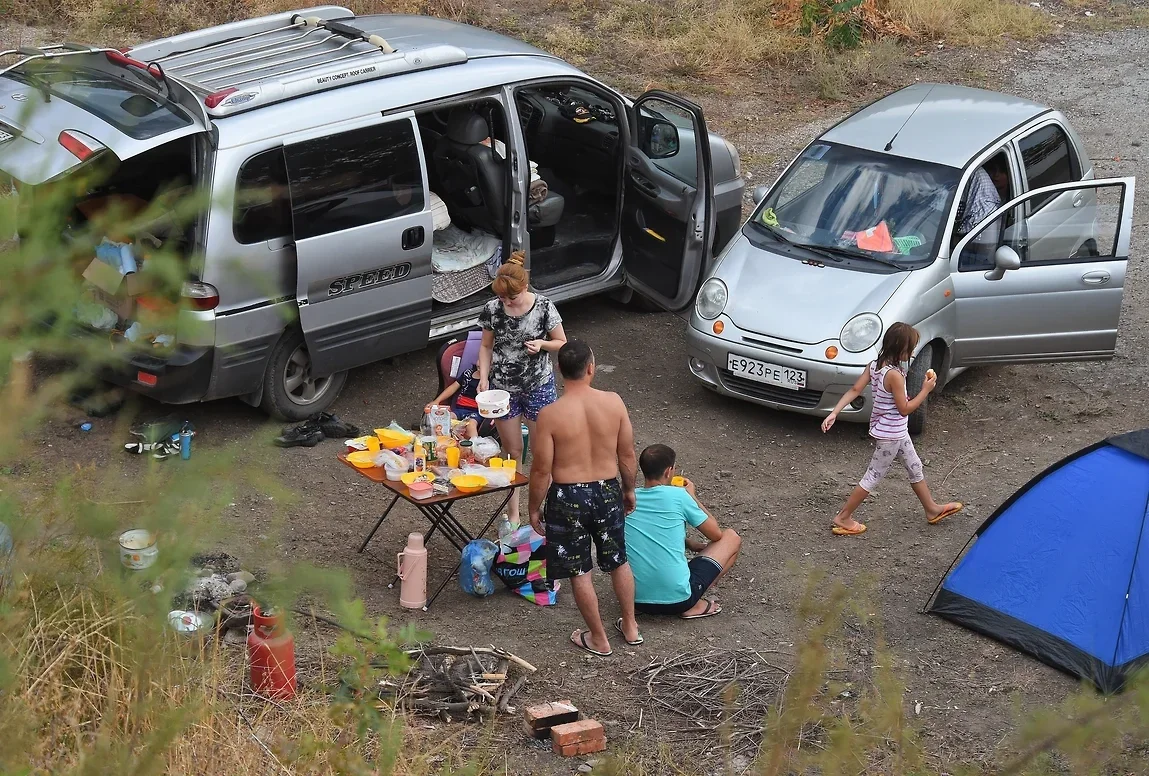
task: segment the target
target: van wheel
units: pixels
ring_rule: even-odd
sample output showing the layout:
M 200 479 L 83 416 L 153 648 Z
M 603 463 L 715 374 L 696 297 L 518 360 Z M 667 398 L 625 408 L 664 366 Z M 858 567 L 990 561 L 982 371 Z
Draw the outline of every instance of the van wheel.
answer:
M 911 398 L 917 395 L 924 383 L 926 372 L 932 367 L 933 353 L 933 344 L 927 344 L 921 350 L 913 362 L 907 374 L 907 396 Z M 927 397 L 915 412 L 908 417 L 908 429 L 911 434 L 918 435 L 923 432 L 926 424 L 929 397 Z
M 347 372 L 340 372 L 324 377 L 316 377 L 311 374 L 311 361 L 301 332 L 295 330 L 284 334 L 273 353 L 266 373 L 261 408 L 275 418 L 288 421 L 298 421 L 306 419 L 329 408 L 337 398 L 347 380 Z

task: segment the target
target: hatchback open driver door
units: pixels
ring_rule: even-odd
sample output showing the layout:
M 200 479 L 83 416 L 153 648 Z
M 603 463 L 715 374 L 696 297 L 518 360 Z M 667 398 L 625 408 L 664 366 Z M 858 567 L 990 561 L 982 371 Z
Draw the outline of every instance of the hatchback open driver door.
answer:
M 957 330 L 953 348 L 953 367 L 995 363 L 1046 362 L 1107 359 L 1114 356 L 1132 228 L 1135 178 L 1114 178 L 1053 185 L 1034 190 L 1005 204 L 955 246 L 951 269 L 957 316 Z M 1013 222 L 1009 218 L 1020 203 L 1028 215 Z M 978 239 L 985 233 L 1001 236 L 993 239 Z
M 636 101 L 631 112 L 631 146 L 628 153 L 621 232 L 624 263 L 628 284 L 638 293 L 670 311 L 679 311 L 693 301 L 702 270 L 714 238 L 714 212 L 710 141 L 701 107 L 663 91 L 650 91 Z
M 425 346 L 429 335 L 432 300 L 432 216 L 425 206 L 426 177 L 413 113 L 394 116 L 375 116 L 290 139 L 284 149 L 288 175 L 297 261 L 297 300 L 300 322 L 314 375 L 325 376 Z

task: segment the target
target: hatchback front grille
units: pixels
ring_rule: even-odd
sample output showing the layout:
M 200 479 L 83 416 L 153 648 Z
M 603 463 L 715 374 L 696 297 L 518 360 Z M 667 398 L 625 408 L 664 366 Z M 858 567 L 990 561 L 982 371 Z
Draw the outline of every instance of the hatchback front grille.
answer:
M 817 406 L 821 400 L 824 392 L 807 389 L 795 390 L 774 386 L 737 376 L 728 370 L 722 369 L 720 373 L 721 382 L 731 391 L 754 398 L 800 408 L 812 408 Z

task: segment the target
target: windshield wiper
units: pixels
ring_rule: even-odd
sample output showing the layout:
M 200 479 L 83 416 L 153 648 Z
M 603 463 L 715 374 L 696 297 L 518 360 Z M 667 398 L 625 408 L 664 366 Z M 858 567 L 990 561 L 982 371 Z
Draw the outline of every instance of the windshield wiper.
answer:
M 833 246 L 802 246 L 816 251 L 841 257 L 856 258 L 875 262 L 899 269 L 904 270 L 905 268 L 901 263 L 866 252 Z

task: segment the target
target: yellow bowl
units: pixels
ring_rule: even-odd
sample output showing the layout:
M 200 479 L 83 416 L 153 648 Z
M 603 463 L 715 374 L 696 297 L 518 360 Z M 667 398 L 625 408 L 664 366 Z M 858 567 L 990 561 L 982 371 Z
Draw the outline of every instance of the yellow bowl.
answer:
M 347 455 L 347 460 L 354 466 L 361 469 L 376 468 L 375 458 L 378 453 L 370 451 L 356 451 Z
M 423 480 L 429 482 L 433 480 L 433 475 L 426 472 L 407 472 L 402 475 L 401 480 L 404 484 L 409 486 L 414 482 L 418 480 Z
M 382 428 L 374 430 L 377 437 L 384 448 L 391 449 L 407 446 L 414 439 L 413 435 L 391 429 Z
M 451 479 L 451 484 L 462 493 L 472 493 L 483 489 L 487 485 L 487 481 L 484 477 L 477 475 L 459 475 Z

